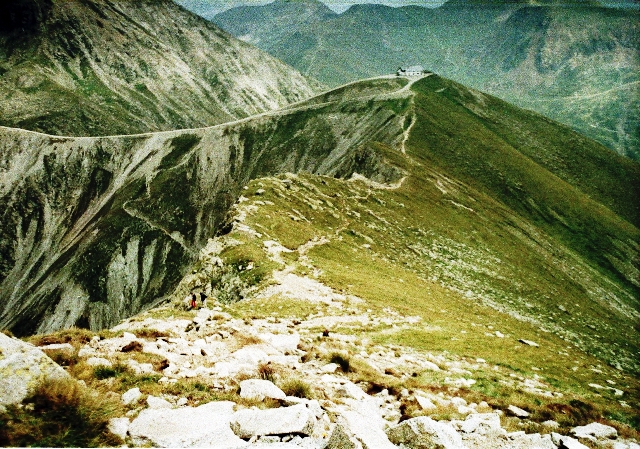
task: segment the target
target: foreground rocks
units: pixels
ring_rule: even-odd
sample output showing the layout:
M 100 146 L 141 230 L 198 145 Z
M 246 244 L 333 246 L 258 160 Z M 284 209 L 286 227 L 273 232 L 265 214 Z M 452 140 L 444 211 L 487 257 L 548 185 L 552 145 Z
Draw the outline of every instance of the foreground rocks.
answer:
M 32 345 L 0 333 L 0 406 L 20 403 L 31 393 L 38 384 L 47 380 L 65 379 L 71 377 L 60 366 L 55 363 L 41 350 Z
M 229 424 L 234 412 L 235 403 L 226 401 L 220 402 L 211 402 L 195 408 L 187 407 L 176 409 L 146 409 L 132 422 L 128 429 L 132 442 L 137 445 L 145 445 L 150 444 L 156 447 L 239 447 L 247 444 L 233 433 Z
M 353 357 L 378 376 L 402 382 L 417 372 L 440 372 L 449 386 L 449 394 L 417 390 L 367 392 L 367 384 L 354 382 L 338 363 L 329 362 L 327 355 L 346 347 L 354 341 L 352 336 L 331 330 L 328 337 L 316 337 L 326 329 L 338 326 L 392 324 L 414 319 L 391 313 L 380 318 L 366 313 L 345 313 L 346 297 L 322 295 L 330 313 L 298 320 L 273 318 L 245 320 L 235 319 L 218 305 L 195 312 L 191 319 L 142 317 L 125 322 L 113 329 L 117 336 L 101 339 L 97 336 L 79 350 L 78 355 L 90 366 L 123 366 L 139 376 L 155 376 L 159 385 L 182 384 L 185 389 L 195 381 L 229 400 L 196 402 L 187 394 L 145 394 L 142 387 L 134 387 L 120 395 L 127 416 L 111 419 L 109 429 L 133 446 L 238 448 L 247 446 L 292 447 L 339 449 L 431 448 L 454 449 L 537 449 L 582 448 L 587 440 L 599 447 L 615 442 L 617 449 L 634 449 L 633 443 L 617 440 L 615 429 L 596 423 L 573 429 L 572 435 L 509 432 L 503 428 L 501 419 L 507 412 L 511 419 L 526 421 L 529 413 L 515 406 L 495 411 L 485 403 L 471 404 L 455 394 L 458 388 L 472 383 L 474 371 L 482 369 L 486 362 L 455 360 L 442 356 L 406 349 L 361 346 L 361 352 Z M 455 411 L 459 419 L 437 421 L 424 415 L 401 421 L 403 404 L 414 404 L 426 413 L 444 407 Z M 513 378 L 514 385 L 545 397 L 558 394 L 537 378 Z M 294 379 L 309 390 L 296 390 L 299 396 L 312 396 L 318 399 L 290 396 L 282 389 L 286 378 Z M 162 363 L 145 362 L 149 357 Z

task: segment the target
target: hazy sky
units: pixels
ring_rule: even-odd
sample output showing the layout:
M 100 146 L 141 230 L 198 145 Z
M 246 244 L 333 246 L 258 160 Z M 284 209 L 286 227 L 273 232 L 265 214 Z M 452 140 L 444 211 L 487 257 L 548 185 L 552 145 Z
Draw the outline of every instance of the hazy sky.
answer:
M 274 0 L 177 0 L 175 1 L 189 9 L 209 18 L 216 14 L 232 7 L 244 5 L 263 5 L 271 2 Z M 444 3 L 444 0 L 320 0 L 336 12 L 342 12 L 349 8 L 352 4 L 375 3 L 396 6 L 417 5 L 431 7 L 436 7 Z

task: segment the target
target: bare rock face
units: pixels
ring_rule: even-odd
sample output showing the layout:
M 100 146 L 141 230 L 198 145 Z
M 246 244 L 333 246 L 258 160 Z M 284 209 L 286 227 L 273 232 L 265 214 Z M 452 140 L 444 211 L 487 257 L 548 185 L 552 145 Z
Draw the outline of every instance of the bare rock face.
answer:
M 20 340 L 12 338 L 0 333 L 0 406 L 20 403 L 30 394 L 38 383 L 51 379 L 71 378 L 63 369 L 49 358 L 45 353 L 31 345 Z

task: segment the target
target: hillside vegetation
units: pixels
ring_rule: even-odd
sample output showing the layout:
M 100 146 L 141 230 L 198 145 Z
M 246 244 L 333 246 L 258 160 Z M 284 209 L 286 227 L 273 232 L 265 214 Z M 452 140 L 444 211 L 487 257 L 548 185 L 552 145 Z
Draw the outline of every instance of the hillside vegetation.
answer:
M 209 22 L 183 9 L 170 0 L 115 1 L 109 0 L 75 0 L 71 1 L 21 0 L 4 3 L 0 25 L 0 125 L 26 129 L 59 135 L 93 136 L 123 134 L 208 126 L 274 109 L 311 96 L 319 83 L 309 81 L 292 68 L 263 52 L 234 38 Z
M 390 73 L 400 66 L 419 64 L 446 77 L 495 95 L 519 106 L 536 111 L 561 122 L 629 157 L 637 159 L 640 139 L 638 92 L 640 60 L 640 23 L 638 10 L 621 10 L 576 3 L 569 5 L 553 2 L 533 5 L 529 2 L 484 2 L 450 1 L 435 10 L 414 6 L 395 8 L 378 5 L 355 5 L 340 15 L 326 12 L 318 0 L 306 0 L 302 2 L 277 1 L 269 5 L 232 9 L 214 17 L 213 21 L 233 34 L 271 53 L 307 75 L 333 86 L 361 78 Z
M 347 177 L 357 170 L 366 169 L 371 175 L 395 171 L 380 164 L 372 152 L 361 153 L 360 147 L 372 138 L 395 146 L 402 137 L 403 116 L 396 114 L 398 101 L 363 101 L 346 99 L 295 107 L 216 127 L 140 135 L 90 138 L 57 137 L 4 127 L 0 135 L 0 203 L 3 211 L 0 217 L 0 325 L 21 335 L 75 326 L 103 329 L 164 299 L 187 269 L 208 239 L 225 227 L 227 211 L 238 198 L 241 188 L 251 179 L 276 173 L 301 171 Z
M 78 325 L 100 330 L 167 296 L 211 236 L 225 226 L 227 212 L 249 180 L 279 173 L 302 171 L 349 179 L 356 172 L 382 184 L 403 181 L 401 189 L 376 191 L 357 199 L 357 212 L 342 222 L 330 212 L 308 206 L 319 215 L 314 223 L 302 212 L 274 214 L 263 226 L 284 231 L 295 247 L 318 235 L 316 222 L 345 234 L 353 248 L 366 244 L 371 248 L 354 253 L 354 257 L 372 256 L 468 295 L 469 299 L 530 320 L 615 365 L 637 372 L 639 214 L 636 200 L 640 177 L 639 164 L 618 156 L 565 127 L 438 76 L 429 76 L 409 86 L 405 79 L 389 78 L 354 83 L 277 113 L 214 128 L 118 138 L 57 138 L 16 130 L 4 130 L 2 254 L 3 326 L 22 334 Z M 334 254 L 344 265 L 352 263 Z

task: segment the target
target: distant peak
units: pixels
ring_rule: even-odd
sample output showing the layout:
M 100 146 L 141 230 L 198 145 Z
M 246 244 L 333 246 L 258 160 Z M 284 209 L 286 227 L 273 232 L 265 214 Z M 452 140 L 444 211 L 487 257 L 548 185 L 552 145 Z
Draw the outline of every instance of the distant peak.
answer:
M 270 5 L 275 6 L 298 6 L 296 7 L 303 6 L 310 7 L 314 8 L 318 10 L 332 12 L 332 10 L 322 2 L 318 0 L 276 0 Z

